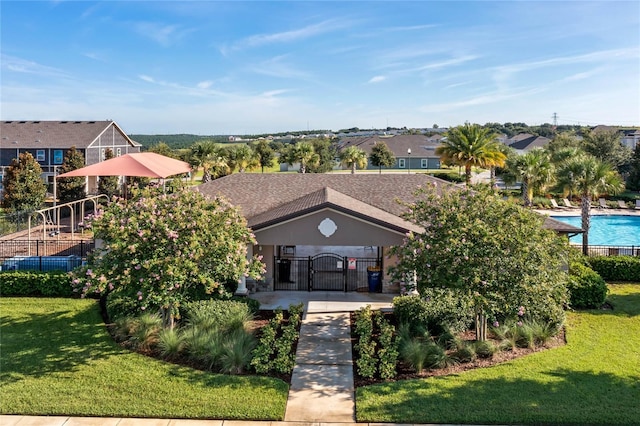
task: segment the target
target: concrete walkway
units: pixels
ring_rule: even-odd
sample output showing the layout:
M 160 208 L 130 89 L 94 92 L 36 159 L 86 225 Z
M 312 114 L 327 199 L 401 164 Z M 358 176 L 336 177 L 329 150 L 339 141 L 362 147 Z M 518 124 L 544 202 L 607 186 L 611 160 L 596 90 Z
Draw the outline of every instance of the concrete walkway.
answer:
M 289 305 L 302 303 L 304 307 L 304 316 L 302 322 L 285 416 L 285 421 L 296 422 L 329 422 L 350 423 L 355 421 L 355 388 L 353 380 L 353 367 L 350 328 L 350 313 L 368 305 L 375 309 L 392 309 L 392 301 L 396 294 L 344 292 L 322 292 L 278 291 L 253 294 L 249 297 L 259 300 L 263 309 L 288 308 Z
M 302 321 L 296 355 L 296 363 L 293 371 L 284 421 L 307 422 L 355 422 L 355 391 L 353 377 L 353 366 L 350 333 L 350 312 L 339 312 L 337 313 L 307 313 Z

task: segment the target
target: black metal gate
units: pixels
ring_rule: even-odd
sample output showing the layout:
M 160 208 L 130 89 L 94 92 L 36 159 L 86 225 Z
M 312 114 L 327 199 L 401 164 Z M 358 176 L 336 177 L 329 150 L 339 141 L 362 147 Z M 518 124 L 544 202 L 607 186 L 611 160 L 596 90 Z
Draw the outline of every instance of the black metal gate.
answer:
M 312 291 L 369 291 L 368 282 L 368 267 L 382 267 L 382 258 L 355 258 L 343 256 L 333 253 L 321 253 L 316 255 L 307 257 L 274 257 L 274 290 Z

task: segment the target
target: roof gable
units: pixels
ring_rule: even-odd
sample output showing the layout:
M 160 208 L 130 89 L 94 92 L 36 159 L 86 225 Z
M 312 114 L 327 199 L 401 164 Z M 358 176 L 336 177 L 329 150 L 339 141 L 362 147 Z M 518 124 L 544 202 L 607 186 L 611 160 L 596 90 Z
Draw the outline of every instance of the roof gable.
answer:
M 250 227 L 265 227 L 325 208 L 330 208 L 377 223 L 393 230 L 416 230 L 416 225 L 403 220 L 402 216 L 407 210 L 406 204 L 417 200 L 416 191 L 430 182 L 436 184 L 439 191 L 460 190 L 460 186 L 423 174 L 275 174 L 237 173 L 199 185 L 193 189 L 209 197 L 221 196 L 240 209 L 241 214 L 246 218 Z M 579 232 L 579 228 L 571 227 L 561 222 L 546 219 L 545 227 L 561 232 Z
M 118 132 L 133 146 L 137 146 L 114 121 L 108 120 L 104 121 L 0 121 L 0 133 L 2 137 L 2 145 L 5 146 L 5 142 L 10 143 L 11 147 L 24 149 L 49 148 L 65 149 L 74 146 L 80 149 L 86 149 L 102 135 L 110 129 Z

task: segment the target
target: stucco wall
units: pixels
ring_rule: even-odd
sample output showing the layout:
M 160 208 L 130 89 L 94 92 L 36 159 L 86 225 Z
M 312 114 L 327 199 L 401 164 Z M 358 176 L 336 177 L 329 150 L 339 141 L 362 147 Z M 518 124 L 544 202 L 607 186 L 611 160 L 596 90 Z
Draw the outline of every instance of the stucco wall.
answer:
M 259 244 L 266 245 L 328 245 L 361 246 L 387 246 L 401 244 L 404 237 L 400 232 L 395 232 L 331 209 L 326 209 L 279 224 L 269 228 L 254 231 Z M 318 228 L 319 224 L 327 218 L 334 222 L 336 226 L 335 232 L 329 236 L 323 235 Z

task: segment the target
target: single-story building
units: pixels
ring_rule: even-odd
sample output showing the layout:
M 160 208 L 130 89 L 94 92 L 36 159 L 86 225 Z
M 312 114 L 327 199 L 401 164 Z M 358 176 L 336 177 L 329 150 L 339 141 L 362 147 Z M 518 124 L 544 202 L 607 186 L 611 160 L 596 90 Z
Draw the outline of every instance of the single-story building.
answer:
M 551 139 L 541 136 L 533 135 L 526 133 L 522 133 L 510 138 L 505 140 L 504 143 L 515 150 L 519 154 L 524 154 L 535 148 L 543 148 L 547 146 L 551 141 Z
M 436 147 L 440 145 L 440 142 L 443 136 L 439 134 L 430 137 L 425 135 L 416 135 L 402 134 L 404 135 L 385 136 L 379 135 L 364 137 L 348 137 L 342 138 L 339 142 L 339 151 L 351 146 L 355 146 L 366 152 L 369 157 L 374 144 L 380 142 L 386 144 L 396 159 L 395 164 L 389 168 L 385 167 L 381 169 L 411 170 L 418 171 L 426 169 L 440 169 L 440 156 L 435 154 Z M 367 169 L 374 170 L 379 169 L 370 162 L 367 165 Z
M 381 282 L 377 290 L 392 293 L 398 292 L 400 283 L 394 283 L 386 273 L 387 267 L 395 262 L 389 255 L 389 247 L 402 244 L 408 232 L 422 232 L 421 227 L 402 218 L 406 208 L 400 201 L 407 203 L 415 201 L 415 191 L 429 183 L 435 183 L 441 191 L 461 189 L 452 183 L 422 174 L 261 174 L 238 173 L 208 182 L 194 189 L 207 196 L 222 196 L 239 208 L 256 237 L 257 244 L 249 249 L 249 255 L 261 254 L 267 269 L 264 282 L 258 284 L 274 290 L 308 290 L 369 291 L 372 269 L 382 271 Z M 565 234 L 580 233 L 579 229 L 548 218 L 544 226 Z
M 113 120 L 102 121 L 0 121 L 0 185 L 6 167 L 23 152 L 30 152 L 43 169 L 43 180 L 49 184 L 53 184 L 53 177 L 58 166 L 62 165 L 64 157 L 69 149 L 73 146 L 85 157 L 85 165 L 91 165 L 105 160 L 105 151 L 110 148 L 116 157 L 126 154 L 140 152 L 141 145 L 130 138 Z M 92 193 L 97 187 L 97 177 L 89 177 L 87 192 Z

